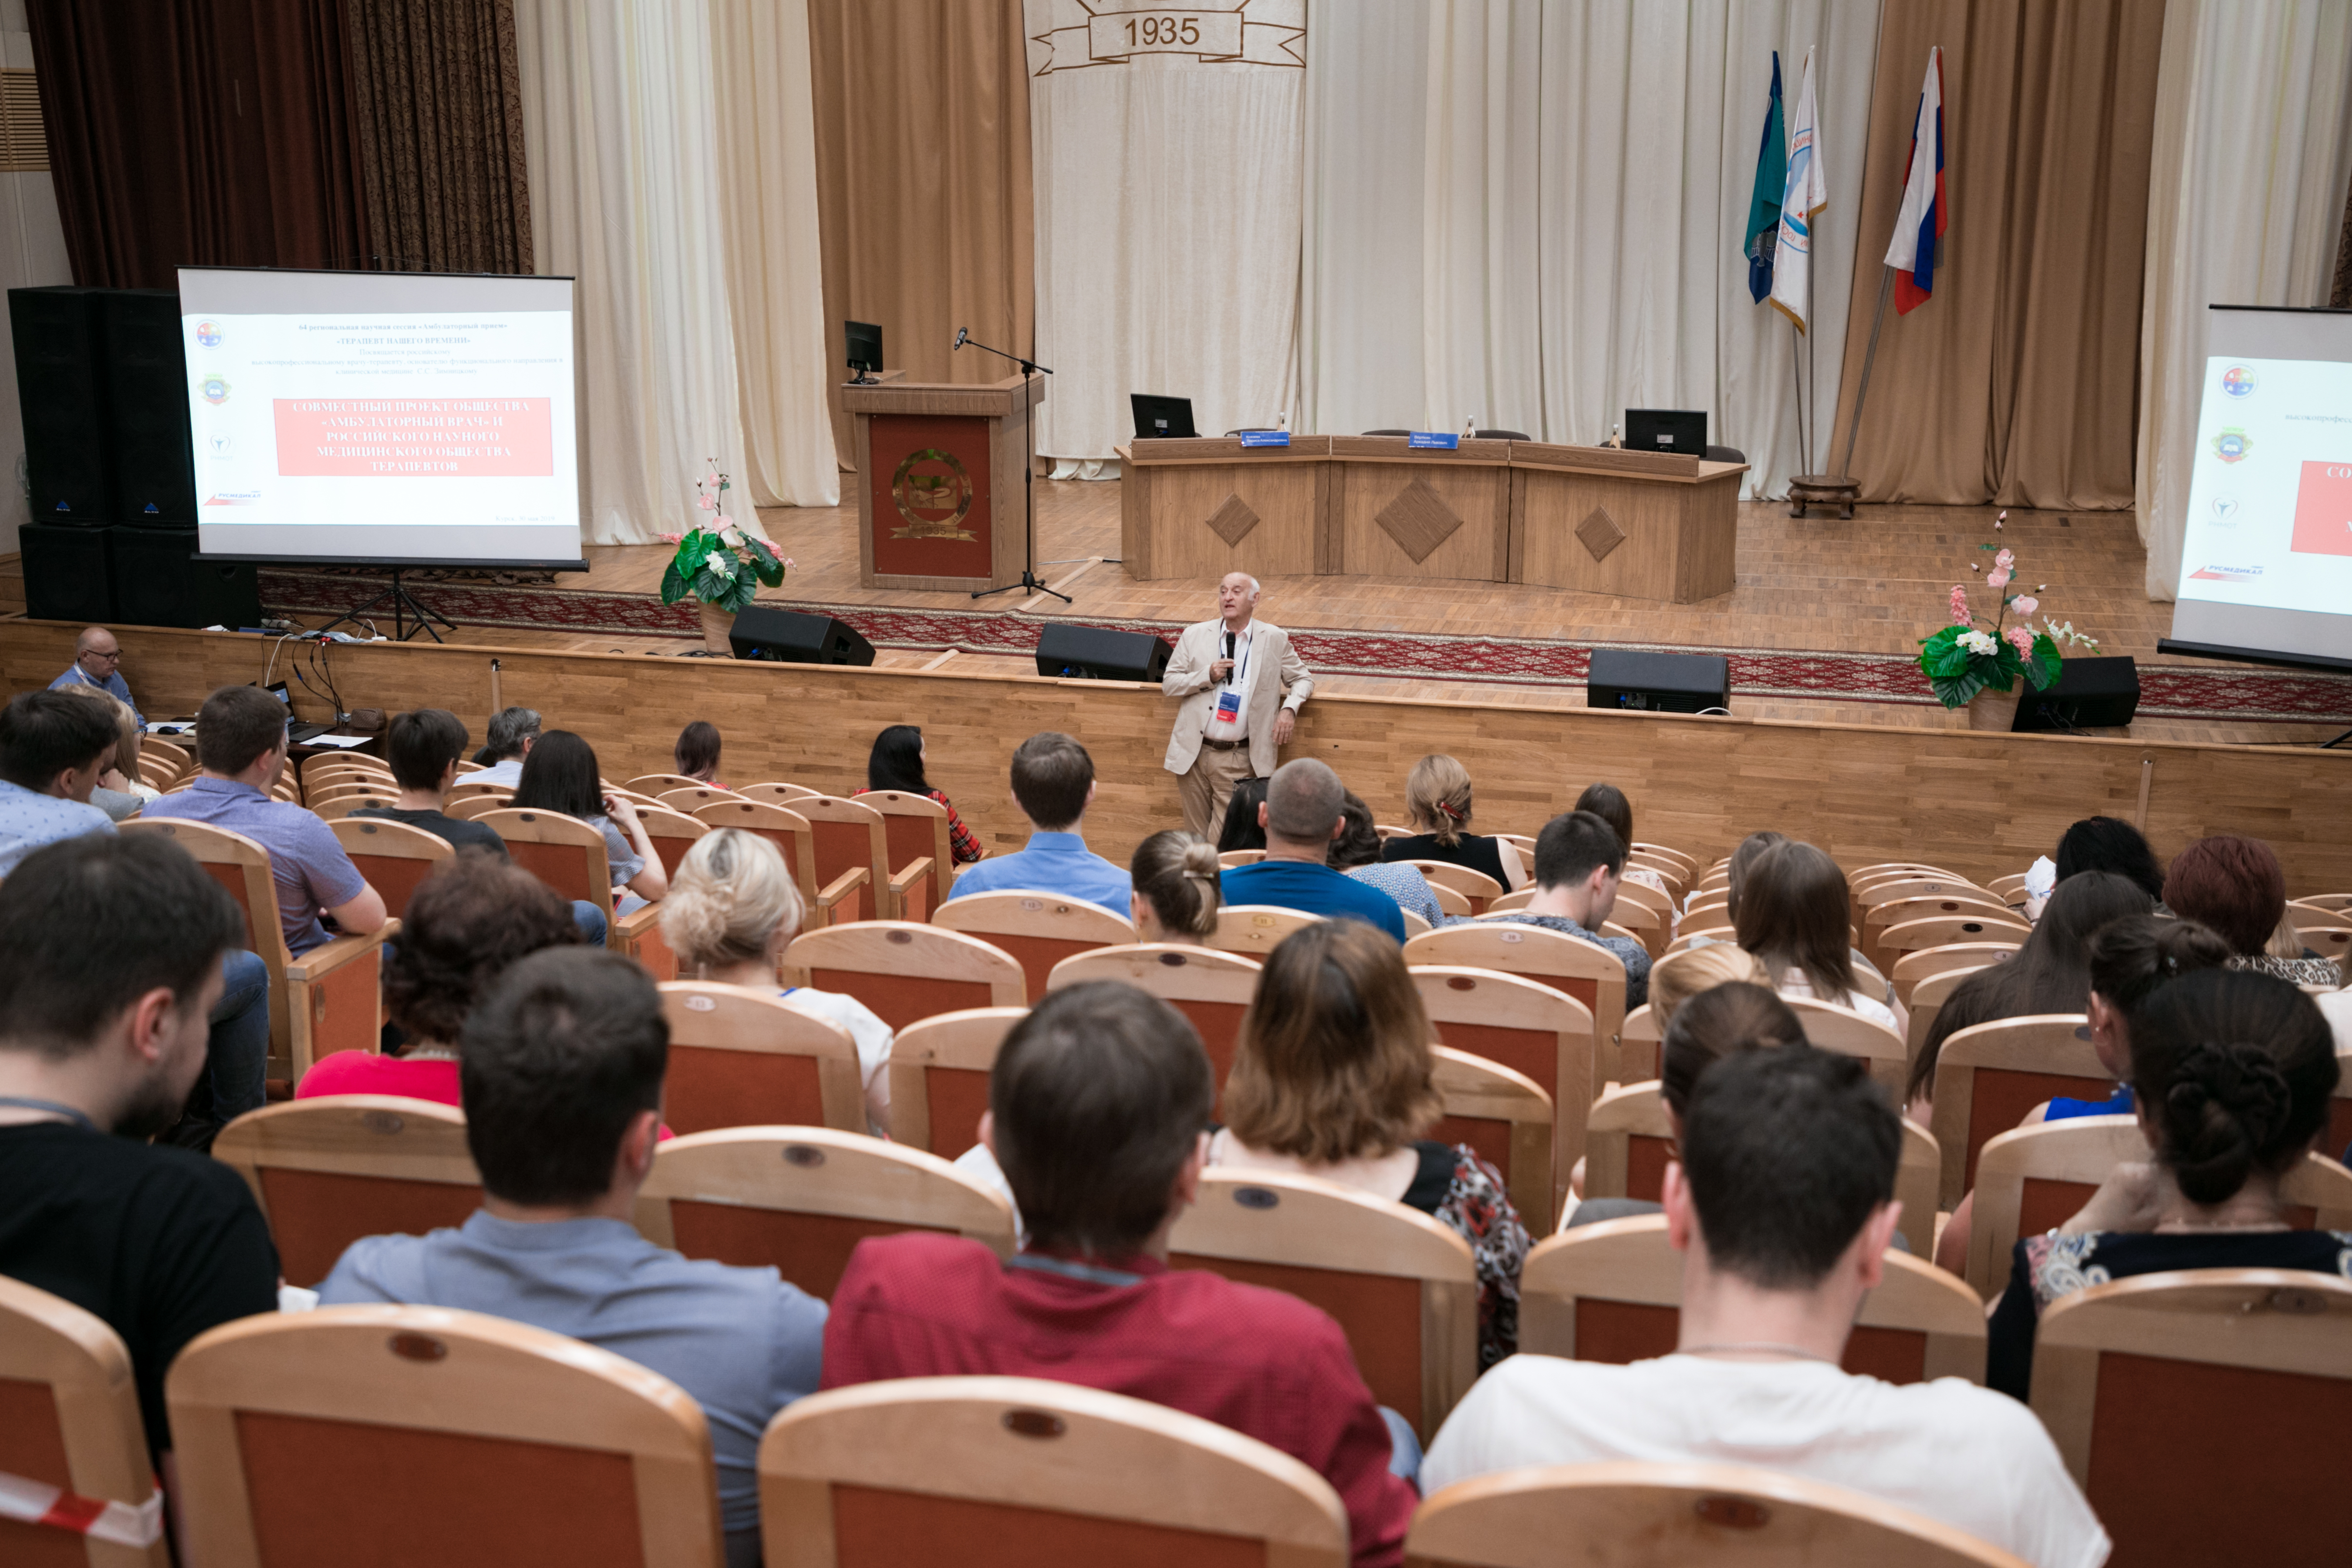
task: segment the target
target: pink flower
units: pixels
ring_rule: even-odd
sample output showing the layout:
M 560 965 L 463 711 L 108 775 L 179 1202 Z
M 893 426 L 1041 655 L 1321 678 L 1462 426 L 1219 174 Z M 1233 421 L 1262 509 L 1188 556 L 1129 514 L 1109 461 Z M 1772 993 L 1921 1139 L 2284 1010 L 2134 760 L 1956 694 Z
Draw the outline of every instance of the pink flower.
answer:
M 2011 626 L 2003 634 L 2022 659 L 2031 656 L 2034 637 L 2031 629 L 2023 626 Z
M 716 519 L 717 525 L 722 529 L 732 526 L 730 517 L 727 515 L 722 513 Z
M 2012 579 L 2012 573 L 2005 568 L 1997 568 L 1994 571 L 1987 575 L 1986 581 L 1989 588 L 1997 591 L 2006 586 Z
M 715 510 L 716 505 L 715 498 L 706 495 L 698 497 L 697 504 L 698 508 L 705 510 Z
M 782 561 L 782 566 L 788 570 L 796 569 L 796 561 L 790 558 L 785 558 Z
M 657 533 L 657 538 L 663 542 L 673 544 L 680 543 L 684 535 L 675 532 Z
M 2008 513 L 2003 508 L 1998 515 L 1994 525 L 1997 530 L 2002 529 Z
M 1949 601 L 1950 613 L 1956 622 L 1965 622 L 1971 618 L 1964 588 L 1957 584 L 1951 590 Z
M 2014 568 L 2014 553 L 2006 548 L 1996 554 L 1995 566 L 2007 571 Z
M 2033 614 L 2039 608 L 2039 601 L 2033 597 L 2021 595 L 2011 600 L 2011 606 L 2018 614 L 2028 616 Z

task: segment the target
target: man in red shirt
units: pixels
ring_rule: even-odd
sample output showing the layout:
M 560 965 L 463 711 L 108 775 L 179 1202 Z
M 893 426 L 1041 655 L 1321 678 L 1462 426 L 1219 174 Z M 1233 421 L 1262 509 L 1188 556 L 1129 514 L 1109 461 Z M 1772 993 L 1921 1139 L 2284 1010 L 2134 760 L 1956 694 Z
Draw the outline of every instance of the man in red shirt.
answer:
M 1348 1510 L 1357 1565 L 1398 1564 L 1416 1497 L 1412 1485 L 1392 1471 L 1391 1428 L 1361 1377 L 1341 1329 L 1325 1312 L 1288 1294 L 1166 1266 L 1171 1229 L 1198 1190 L 1213 1096 L 1211 1068 L 1192 1027 L 1168 1005 L 1126 985 L 1098 982 L 1054 992 L 1006 1038 L 991 1077 L 991 1109 L 980 1126 L 1018 1200 L 1028 1245 L 1008 1266 L 978 1241 L 923 1232 L 866 1240 L 857 1246 L 834 1298 L 825 1334 L 822 1387 L 888 1378 L 984 1374 L 1048 1378 L 1139 1397 L 1217 1422 L 1286 1452 L 1326 1477 Z

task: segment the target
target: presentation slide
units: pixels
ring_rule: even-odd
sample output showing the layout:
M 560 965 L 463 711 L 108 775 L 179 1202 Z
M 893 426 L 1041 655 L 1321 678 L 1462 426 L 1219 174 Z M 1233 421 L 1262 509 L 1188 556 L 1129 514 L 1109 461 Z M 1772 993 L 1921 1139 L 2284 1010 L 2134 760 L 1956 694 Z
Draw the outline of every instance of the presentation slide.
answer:
M 2172 641 L 2292 658 L 2352 660 L 2352 319 L 2340 313 L 2215 307 L 2211 311 Z
M 179 275 L 203 555 L 276 560 L 433 565 L 582 565 L 572 279 L 552 277 L 184 268 Z

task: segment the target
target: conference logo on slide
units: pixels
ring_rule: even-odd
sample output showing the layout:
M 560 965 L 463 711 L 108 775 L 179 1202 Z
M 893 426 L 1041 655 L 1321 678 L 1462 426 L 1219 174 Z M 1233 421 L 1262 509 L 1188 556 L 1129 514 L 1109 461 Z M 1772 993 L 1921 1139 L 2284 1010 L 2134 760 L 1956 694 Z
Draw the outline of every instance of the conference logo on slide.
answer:
M 2239 427 L 2225 427 L 2213 440 L 2212 448 L 2217 457 L 2224 463 L 2236 463 L 2247 456 L 2252 444 L 2244 430 Z
M 2189 580 L 2233 582 L 2251 582 L 2258 580 L 2264 574 L 2261 567 L 2249 567 L 2208 565 L 2190 574 Z
M 200 384 L 201 394 L 206 402 L 215 405 L 223 404 L 227 399 L 230 390 L 229 384 L 223 377 L 212 376 L 205 379 Z
M 228 459 L 232 455 L 233 443 L 230 434 L 225 432 L 215 432 L 208 434 L 207 441 L 212 456 L 215 459 Z
M 2257 384 L 2256 377 L 2250 368 L 2241 365 L 2232 365 L 2225 370 L 2221 377 L 2221 389 L 2226 395 L 2235 399 L 2242 399 L 2253 393 Z
M 2291 552 L 2352 557 L 2352 464 L 2306 460 L 2302 464 L 2290 549 Z
M 205 348 L 215 348 L 222 342 L 222 331 L 217 324 L 209 320 L 198 321 L 195 331 L 198 343 Z
M 2240 504 L 2235 497 L 2217 497 L 2210 502 L 2211 526 L 2222 528 L 2231 528 L 2234 526 Z
M 262 499 L 262 492 L 257 490 L 215 493 L 208 497 L 203 505 L 208 507 L 259 506 Z

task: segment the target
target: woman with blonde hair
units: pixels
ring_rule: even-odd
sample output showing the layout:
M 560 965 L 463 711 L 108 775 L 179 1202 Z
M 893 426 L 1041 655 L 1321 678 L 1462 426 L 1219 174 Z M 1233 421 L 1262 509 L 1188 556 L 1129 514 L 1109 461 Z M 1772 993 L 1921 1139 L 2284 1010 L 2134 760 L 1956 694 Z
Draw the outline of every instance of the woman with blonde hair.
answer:
M 870 1126 L 887 1136 L 888 1104 L 887 1066 L 895 1037 L 889 1027 L 856 998 L 804 987 L 778 988 L 775 967 L 782 954 L 800 930 L 805 913 L 801 894 L 775 844 L 746 830 L 721 827 L 697 840 L 681 861 L 661 907 L 660 930 L 679 962 L 680 976 L 775 993 L 795 1009 L 842 1027 L 856 1041 Z
M 1216 847 L 1186 830 L 1167 830 L 1150 835 L 1139 845 L 1131 860 L 1130 915 L 1140 942 L 1203 946 L 1216 932 L 1222 901 L 1221 865 Z
M 1664 956 L 1652 967 L 1646 1002 L 1661 1040 L 1679 1008 L 1690 998 L 1720 984 L 1745 983 L 1770 987 L 1770 971 L 1755 956 L 1731 943 L 1718 943 L 1695 947 Z
M 1462 1235 L 1475 1254 L 1479 1281 L 1480 1367 L 1489 1366 L 1516 1350 L 1519 1271 L 1530 1242 L 1500 1173 L 1469 1149 L 1422 1138 L 1441 1116 L 1430 1024 L 1396 942 L 1360 920 L 1333 919 L 1302 929 L 1282 942 L 1267 958 L 1251 1007 L 1244 1016 L 1222 1105 L 1227 1125 L 1211 1140 L 1210 1164 L 1304 1174 L 1360 1189 L 1429 1214 Z
M 101 688 L 84 685 L 61 688 L 67 695 L 103 706 L 117 728 L 117 741 L 104 763 L 89 801 L 104 811 L 110 821 L 119 822 L 137 816 L 147 800 L 158 798 L 160 792 L 148 786 L 139 774 L 139 760 L 142 732 L 137 716 L 129 706 Z
M 1504 840 L 1468 832 L 1474 811 L 1474 789 L 1469 774 L 1458 760 L 1445 754 L 1432 754 L 1416 761 L 1407 780 L 1407 813 L 1412 834 L 1391 836 L 1381 846 L 1383 862 L 1433 861 L 1459 865 L 1483 873 L 1509 892 L 1524 887 L 1529 878 L 1517 847 Z

